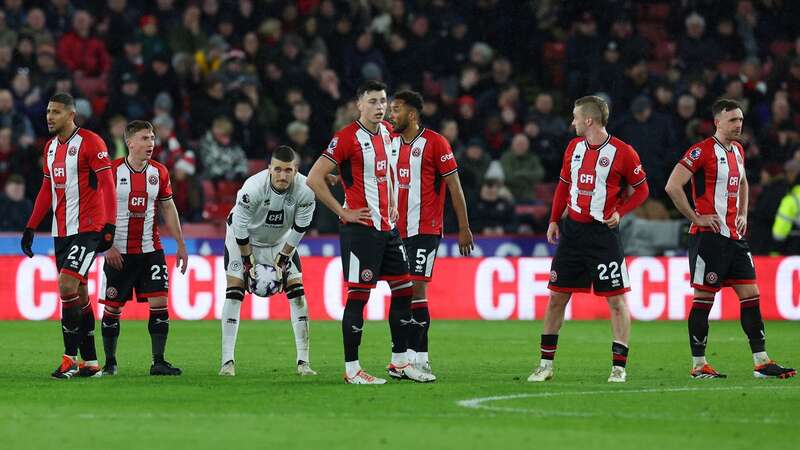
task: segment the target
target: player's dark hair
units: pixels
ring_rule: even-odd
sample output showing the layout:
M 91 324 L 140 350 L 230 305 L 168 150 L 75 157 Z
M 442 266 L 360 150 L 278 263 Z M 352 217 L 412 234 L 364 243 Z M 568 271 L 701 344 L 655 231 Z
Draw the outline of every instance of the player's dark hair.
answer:
M 75 109 L 75 102 L 73 97 L 69 93 L 65 93 L 56 93 L 50 97 L 49 102 L 58 103 L 63 104 L 67 108 L 73 110 Z
M 418 114 L 418 118 L 422 110 L 424 101 L 422 95 L 417 92 L 409 90 L 401 90 L 394 95 L 394 100 L 401 100 L 407 105 L 415 109 Z
M 386 91 L 387 87 L 385 83 L 377 80 L 368 80 L 359 85 L 356 91 L 357 97 L 358 98 L 362 97 L 365 94 L 369 92 L 376 91 Z
M 730 111 L 737 109 L 742 110 L 742 107 L 736 100 L 724 99 L 719 99 L 713 103 L 712 108 L 712 113 L 714 117 L 718 116 L 720 113 Z
M 139 120 L 135 120 L 128 123 L 125 128 L 123 136 L 125 142 L 138 132 L 142 130 L 148 130 L 153 131 L 153 125 L 149 121 Z
M 272 154 L 272 159 L 287 163 L 292 162 L 296 160 L 297 156 L 296 152 L 289 146 L 285 145 L 280 145 Z

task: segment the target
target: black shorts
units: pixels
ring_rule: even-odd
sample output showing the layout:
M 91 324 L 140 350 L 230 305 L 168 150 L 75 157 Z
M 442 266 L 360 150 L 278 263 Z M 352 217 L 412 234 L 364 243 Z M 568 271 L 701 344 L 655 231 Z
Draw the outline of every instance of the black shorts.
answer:
M 69 236 L 54 238 L 54 246 L 57 268 L 60 272 L 74 277 L 80 280 L 81 284 L 86 284 L 88 272 L 96 255 L 96 249 L 100 240 L 100 232 L 84 232 Z
M 403 240 L 404 246 L 409 259 L 410 279 L 415 280 L 430 281 L 432 277 L 433 269 L 439 244 L 442 237 L 436 235 L 421 234 L 409 237 Z
M 379 231 L 372 227 L 356 224 L 342 224 L 340 228 L 340 245 L 344 280 L 349 287 L 373 288 L 379 279 L 390 281 L 408 279 L 409 268 L 404 246 L 397 230 L 387 231 Z
M 146 302 L 148 298 L 157 297 L 166 297 L 168 292 L 168 269 L 163 251 L 157 251 L 140 254 L 122 254 L 123 262 L 123 270 L 118 270 L 112 267 L 106 262 L 104 266 L 105 282 L 103 287 L 100 291 L 100 298 L 99 302 L 111 306 L 124 306 L 125 302 L 132 300 L 135 291 L 137 301 Z
M 754 284 L 756 279 L 755 268 L 748 244 L 745 240 L 734 240 L 713 232 L 699 232 L 689 236 L 689 259 L 692 284 L 695 289 L 711 292 L 718 292 L 722 287 L 740 284 Z
M 579 292 L 591 292 L 593 286 L 595 294 L 606 297 L 621 294 L 630 291 L 630 283 L 618 228 L 611 228 L 600 222 L 582 223 L 566 218 L 560 224 L 560 240 L 551 267 L 549 290 L 566 293 Z

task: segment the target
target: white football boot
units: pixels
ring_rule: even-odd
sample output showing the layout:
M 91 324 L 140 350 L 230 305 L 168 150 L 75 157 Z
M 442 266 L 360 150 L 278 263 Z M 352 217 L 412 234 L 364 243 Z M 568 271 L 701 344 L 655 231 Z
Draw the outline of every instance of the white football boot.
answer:
M 624 367 L 618 366 L 612 366 L 611 373 L 607 381 L 615 383 L 622 383 L 626 382 L 626 371 Z
M 317 372 L 311 369 L 309 362 L 300 360 L 297 365 L 296 368 L 298 375 L 303 376 L 310 376 L 317 375 Z
M 229 360 L 222 365 L 220 370 L 219 373 L 220 376 L 231 376 L 231 377 L 235 376 L 235 365 L 233 360 Z
M 554 375 L 554 371 L 552 366 L 538 366 L 534 371 L 527 379 L 527 381 L 532 382 L 543 382 L 552 379 Z
M 347 376 L 347 374 L 344 375 L 344 380 L 346 384 L 355 384 L 378 385 L 385 384 L 386 380 L 382 378 L 375 377 L 366 373 L 362 370 L 359 370 L 352 378 Z
M 426 373 L 409 363 L 401 366 L 397 366 L 390 363 L 387 367 L 387 373 L 392 377 L 398 379 L 409 379 L 414 381 L 423 383 L 428 382 L 432 382 L 436 380 L 436 376 L 430 373 Z

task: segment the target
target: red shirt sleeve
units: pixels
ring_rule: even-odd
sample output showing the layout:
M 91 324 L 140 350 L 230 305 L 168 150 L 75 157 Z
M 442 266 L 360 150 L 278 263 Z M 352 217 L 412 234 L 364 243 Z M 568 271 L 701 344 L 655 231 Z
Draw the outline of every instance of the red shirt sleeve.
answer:
M 683 157 L 679 161 L 680 164 L 687 168 L 690 172 L 694 173 L 705 165 L 707 159 L 710 152 L 702 145 L 698 144 L 692 146 L 685 152 Z
M 626 154 L 625 163 L 623 169 L 623 176 L 630 185 L 635 188 L 645 182 L 646 178 L 646 174 L 642 166 L 638 153 L 630 146 L 628 146 Z
M 338 165 L 349 159 L 351 150 L 352 150 L 354 137 L 350 135 L 343 130 L 336 133 L 326 149 L 322 154 L 322 156 L 327 158 Z
M 47 163 L 48 157 L 47 153 L 50 146 L 52 142 L 52 139 L 48 140 L 44 147 L 42 154 L 43 154 L 42 158 L 42 168 L 44 177 L 49 180 L 51 176 L 48 164 Z
M 82 149 L 83 157 L 88 163 L 92 170 L 96 173 L 112 168 L 105 142 L 97 135 L 86 136 L 89 140 Z
M 163 166 L 158 166 L 159 174 L 159 186 L 158 201 L 166 201 L 171 199 L 173 195 L 170 178 L 167 169 Z
M 443 177 L 445 177 L 458 171 L 458 166 L 449 143 L 444 137 L 439 136 L 436 144 L 435 161 L 439 174 Z

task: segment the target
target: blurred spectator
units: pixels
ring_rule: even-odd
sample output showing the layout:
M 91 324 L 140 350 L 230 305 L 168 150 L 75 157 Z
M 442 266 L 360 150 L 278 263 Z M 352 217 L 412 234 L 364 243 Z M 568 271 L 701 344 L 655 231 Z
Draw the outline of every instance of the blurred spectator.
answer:
M 442 120 L 441 125 L 441 133 L 445 138 L 449 144 L 454 154 L 461 154 L 465 147 L 459 136 L 459 132 L 458 123 L 452 118 Z
M 195 137 L 202 136 L 211 125 L 211 123 L 215 118 L 228 115 L 230 112 L 228 104 L 225 99 L 224 85 L 220 79 L 213 77 L 206 84 L 205 94 L 191 100 L 192 134 Z
M 32 144 L 35 140 L 34 130 L 30 120 L 25 115 L 20 113 L 15 110 L 14 99 L 11 91 L 3 88 L 0 92 L 0 127 L 12 129 L 12 137 L 13 141 L 19 143 L 20 146 L 26 147 Z
M 139 20 L 139 26 L 141 30 L 142 38 L 142 54 L 146 63 L 152 60 L 155 55 L 162 54 L 168 54 L 170 49 L 167 43 L 162 37 L 160 33 L 158 19 L 152 15 L 144 15 Z
M 206 45 L 208 38 L 200 25 L 201 11 L 196 5 L 191 4 L 184 8 L 181 25 L 170 29 L 168 36 L 168 41 L 173 52 L 187 53 L 193 55 L 197 52 L 202 50 Z
M 719 60 L 720 53 L 718 47 L 712 38 L 706 35 L 706 19 L 696 12 L 693 12 L 685 18 L 685 27 L 686 33 L 680 39 L 678 43 L 677 54 L 685 70 L 690 73 L 697 73 L 702 72 L 703 66 L 709 64 L 716 64 Z
M 50 0 L 48 7 L 46 10 L 46 21 L 48 29 L 57 36 L 66 33 L 70 28 L 72 22 L 71 21 L 75 9 L 70 0 Z
M 530 141 L 526 134 L 516 134 L 511 141 L 510 150 L 505 152 L 501 158 L 501 162 L 506 179 L 506 184 L 517 202 L 534 200 L 534 185 L 542 181 L 544 177 L 544 169 L 537 155 L 530 151 Z
M 140 78 L 141 91 L 150 101 L 155 101 L 159 93 L 166 93 L 170 100 L 170 115 L 177 112 L 174 102 L 182 98 L 181 93 L 180 83 L 170 63 L 170 60 L 167 54 L 159 53 L 154 56 L 147 66 Z
M 262 159 L 265 157 L 264 146 L 264 137 L 263 128 L 257 121 L 252 103 L 246 98 L 240 98 L 235 102 L 233 111 L 234 121 L 234 141 L 239 143 L 245 151 L 248 159 Z
M 595 18 L 590 12 L 584 12 L 575 23 L 575 32 L 566 42 L 566 62 L 567 92 L 570 98 L 574 99 L 584 95 L 589 87 L 590 80 L 589 75 L 594 67 L 599 63 L 603 50 L 604 42 L 599 35 Z
M 773 163 L 761 170 L 759 182 L 763 187 L 756 203 L 752 209 L 748 225 L 750 236 L 757 236 L 757 239 L 751 239 L 751 251 L 755 254 L 766 254 L 779 251 L 782 246 L 774 239 L 772 231 L 778 210 L 783 198 L 797 182 L 797 178 L 800 171 L 800 163 L 795 158 L 786 163 L 783 167 L 779 164 Z
M 42 123 L 41 119 L 45 116 L 47 100 L 44 96 L 41 88 L 32 86 L 30 78 L 30 71 L 26 68 L 20 68 L 14 76 L 11 83 L 12 93 L 15 100 L 15 110 L 24 115 L 32 122 Z M 34 126 L 34 131 L 38 128 Z
M 231 181 L 236 180 L 244 180 L 248 175 L 247 157 L 243 149 L 232 139 L 233 127 L 231 120 L 224 116 L 220 116 L 213 120 L 211 128 L 205 135 L 201 142 L 199 147 L 202 164 L 204 169 L 203 178 L 214 181 L 225 180 Z
M 609 42 L 614 42 L 619 45 L 619 50 L 622 61 L 636 61 L 647 57 L 650 51 L 650 45 L 647 40 L 635 33 L 634 27 L 630 16 L 625 13 L 620 13 L 614 15 L 609 32 Z
M 13 62 L 13 53 L 12 46 L 0 43 L 0 87 L 8 86 L 15 68 Z
M 121 75 L 119 92 L 113 92 L 108 106 L 106 112 L 108 116 L 115 115 L 120 115 L 124 117 L 128 120 L 144 120 L 149 117 L 151 108 L 149 103 L 140 92 L 138 79 L 136 75 L 130 72 Z
M 309 134 L 310 130 L 308 125 L 299 121 L 293 121 L 287 125 L 286 134 L 290 145 L 301 157 L 300 167 L 302 173 L 307 173 L 319 155 L 318 151 L 308 146 L 309 138 Z
M 470 222 L 472 229 L 478 234 L 489 236 L 499 236 L 515 232 L 515 217 L 513 204 L 506 198 L 500 197 L 500 192 L 503 186 L 501 180 L 494 178 L 487 178 L 481 186 L 479 199 L 469 211 L 471 217 Z
M 159 161 L 166 166 L 169 170 L 173 170 L 175 163 L 184 155 L 184 150 L 176 136 L 174 120 L 169 115 L 157 115 L 152 121 L 155 131 L 155 144 L 152 155 L 152 159 Z
M 12 47 L 16 45 L 16 41 L 18 36 L 16 31 L 8 26 L 6 18 L 6 13 L 4 9 L 0 9 L 0 46 L 5 46 Z
M 457 158 L 459 166 L 460 178 L 469 204 L 471 199 L 476 199 L 485 174 L 488 169 L 491 159 L 484 149 L 481 139 L 473 138 L 468 143 L 463 153 L 457 154 Z
M 13 143 L 12 138 L 12 132 L 11 128 L 5 127 L 0 127 L 0 185 L 4 185 L 6 180 L 12 173 L 16 173 L 18 169 L 15 159 L 17 159 L 17 154 L 16 147 Z
M 530 141 L 531 152 L 539 158 L 544 169 L 544 181 L 556 181 L 560 172 L 564 151 L 564 141 L 566 141 L 566 134 L 557 138 L 551 135 L 543 135 L 534 114 L 530 114 L 523 125 L 523 131 Z
M 639 154 L 643 166 L 647 174 L 649 184 L 658 187 L 649 194 L 654 198 L 664 198 L 663 187 L 680 154 L 675 136 L 671 128 L 671 123 L 668 118 L 653 111 L 651 100 L 645 96 L 639 96 L 633 101 L 630 114 L 623 115 L 619 122 L 612 127 L 614 133 L 621 139 L 632 146 Z
M 108 151 L 110 160 L 113 160 L 127 156 L 127 147 L 124 138 L 124 131 L 128 121 L 124 116 L 117 115 L 110 118 L 108 128 L 108 133 L 104 138 Z
M 114 58 L 110 80 L 110 87 L 119 86 L 122 81 L 121 79 L 124 74 L 133 74 L 138 78 L 145 72 L 145 62 L 142 53 L 142 45 L 141 38 L 135 34 L 124 37 L 122 48 L 123 52 L 120 57 Z
M 111 59 L 102 40 L 93 36 L 92 31 L 93 18 L 87 11 L 79 10 L 74 13 L 72 20 L 72 30 L 61 37 L 58 44 L 58 59 L 67 69 L 75 74 L 75 82 L 86 94 L 91 95 L 105 90 L 107 76 L 111 68 Z
M 537 124 L 541 133 L 557 139 L 563 138 L 568 132 L 568 128 L 567 123 L 564 118 L 558 115 L 555 109 L 555 103 L 552 93 L 544 92 L 537 95 L 534 104 L 534 109 L 529 115 Z
M 31 214 L 33 209 L 33 202 L 25 197 L 25 181 L 23 177 L 17 174 L 12 174 L 4 181 L 4 191 L 0 198 L 0 212 L 0 231 L 19 232 L 24 229 Z

